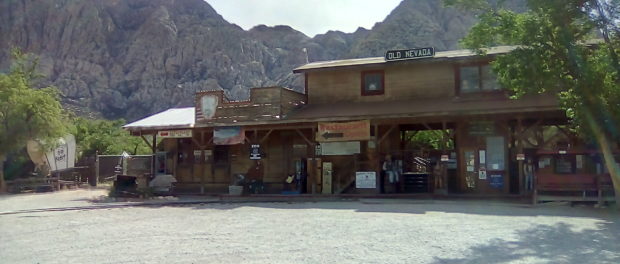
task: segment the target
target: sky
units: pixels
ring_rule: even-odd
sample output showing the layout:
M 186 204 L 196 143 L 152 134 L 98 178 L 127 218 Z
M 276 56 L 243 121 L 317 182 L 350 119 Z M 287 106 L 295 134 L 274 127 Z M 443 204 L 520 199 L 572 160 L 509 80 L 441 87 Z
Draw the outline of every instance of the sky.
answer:
M 282 25 L 287 25 L 311 37 L 317 34 L 322 34 L 330 30 L 337 30 L 349 33 L 354 31 L 359 27 L 370 29 L 377 22 L 383 21 L 386 16 L 403 0 L 205 0 L 221 15 L 229 22 L 236 24 L 246 30 L 261 24 L 269 26 Z

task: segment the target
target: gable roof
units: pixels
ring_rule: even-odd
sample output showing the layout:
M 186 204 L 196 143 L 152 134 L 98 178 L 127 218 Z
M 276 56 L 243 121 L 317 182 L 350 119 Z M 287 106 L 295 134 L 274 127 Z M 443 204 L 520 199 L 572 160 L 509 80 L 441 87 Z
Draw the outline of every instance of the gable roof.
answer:
M 185 108 L 172 108 L 136 121 L 123 126 L 124 129 L 135 131 L 141 130 L 158 129 L 178 129 L 193 128 L 195 123 L 195 107 L 187 107 Z

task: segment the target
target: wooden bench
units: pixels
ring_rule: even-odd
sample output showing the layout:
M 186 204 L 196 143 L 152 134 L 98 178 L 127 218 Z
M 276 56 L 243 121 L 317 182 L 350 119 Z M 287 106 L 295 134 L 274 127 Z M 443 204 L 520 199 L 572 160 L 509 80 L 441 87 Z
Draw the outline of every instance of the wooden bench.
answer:
M 604 191 L 613 190 L 611 183 L 611 179 L 608 175 L 586 174 L 540 174 L 536 176 L 536 182 L 533 195 L 533 203 L 536 204 L 540 201 L 595 201 L 601 204 L 605 201 L 604 196 Z M 569 192 L 575 193 L 580 192 L 581 196 L 569 195 L 541 195 L 540 192 L 552 192 L 556 193 Z M 588 195 L 588 192 L 596 193 L 596 196 Z

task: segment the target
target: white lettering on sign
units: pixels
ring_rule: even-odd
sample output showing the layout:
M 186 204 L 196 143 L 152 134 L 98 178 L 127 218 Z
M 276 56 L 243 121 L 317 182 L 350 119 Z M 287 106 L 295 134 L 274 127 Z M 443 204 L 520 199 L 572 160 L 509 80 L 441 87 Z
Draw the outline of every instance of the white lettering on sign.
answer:
M 420 48 L 404 50 L 394 50 L 386 52 L 385 61 L 390 61 L 412 59 L 431 57 L 435 56 L 435 51 L 433 47 L 429 47 L 425 48 Z

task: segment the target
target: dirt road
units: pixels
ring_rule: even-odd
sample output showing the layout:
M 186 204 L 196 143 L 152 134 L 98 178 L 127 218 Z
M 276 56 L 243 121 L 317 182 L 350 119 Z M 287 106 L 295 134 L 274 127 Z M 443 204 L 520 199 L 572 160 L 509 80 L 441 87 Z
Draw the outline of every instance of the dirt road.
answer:
M 538 206 L 470 201 L 363 200 L 353 201 L 306 203 L 242 203 L 85 209 L 81 210 L 0 214 L 0 262 L 5 263 L 580 263 L 620 263 L 620 218 L 617 213 L 603 209 L 561 206 Z M 99 195 L 95 190 L 81 193 L 62 193 L 16 197 L 0 196 L 0 212 L 16 212 L 16 208 L 57 207 L 64 204 L 71 206 L 88 204 L 87 198 Z

